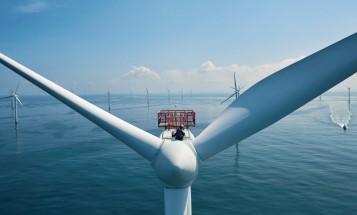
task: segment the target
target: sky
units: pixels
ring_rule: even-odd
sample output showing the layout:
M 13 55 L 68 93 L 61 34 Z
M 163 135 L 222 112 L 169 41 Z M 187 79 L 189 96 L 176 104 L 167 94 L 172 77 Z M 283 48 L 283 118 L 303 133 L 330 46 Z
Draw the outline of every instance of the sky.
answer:
M 214 0 L 179 1 L 109 0 L 99 1 L 77 0 L 5 0 L 0 2 L 0 52 L 73 92 L 80 94 L 104 94 L 109 90 L 113 93 L 130 93 L 145 94 L 147 88 L 153 93 L 167 93 L 167 88 L 172 93 L 199 93 L 232 93 L 233 74 L 235 71 L 238 84 L 248 88 L 267 76 L 315 52 L 356 32 L 357 26 L 357 2 L 353 0 L 278 0 L 222 1 Z M 0 64 L 0 95 L 7 95 L 20 83 L 18 94 L 23 95 L 41 95 L 42 91 L 5 67 Z M 330 91 L 346 91 L 346 86 L 350 86 L 352 91 L 357 91 L 357 76 L 356 74 Z

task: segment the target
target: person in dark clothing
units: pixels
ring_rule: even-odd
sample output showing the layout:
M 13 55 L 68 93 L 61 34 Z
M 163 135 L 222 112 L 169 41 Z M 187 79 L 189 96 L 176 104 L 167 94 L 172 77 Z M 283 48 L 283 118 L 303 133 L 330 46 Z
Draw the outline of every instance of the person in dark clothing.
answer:
M 183 126 L 179 126 L 176 131 L 176 133 L 172 136 L 174 136 L 176 140 L 183 140 L 183 139 L 185 135 L 184 128 Z

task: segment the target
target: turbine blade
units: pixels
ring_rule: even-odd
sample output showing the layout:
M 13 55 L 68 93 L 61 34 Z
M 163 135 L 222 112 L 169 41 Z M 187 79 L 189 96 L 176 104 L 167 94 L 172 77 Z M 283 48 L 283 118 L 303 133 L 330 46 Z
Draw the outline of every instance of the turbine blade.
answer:
M 237 91 L 237 87 L 236 80 L 235 71 L 234 74 L 234 81 L 235 91 Z
M 17 95 L 16 94 L 15 99 L 23 106 L 22 102 L 20 100 L 19 96 Z
M 22 103 L 17 95 L 14 96 L 17 101 L 23 106 L 23 103 Z
M 244 84 L 239 86 L 239 91 L 243 89 L 245 86 Z
M 54 83 L 43 77 L 31 70 L 4 55 L 0 53 L 0 62 L 7 67 L 45 91 L 59 100 L 94 123 L 96 124 L 118 139 L 148 160 L 151 161 L 159 148 L 161 144 L 161 139 L 128 123 L 101 109 Z
M 1 97 L 0 99 L 5 99 L 13 97 L 11 96 L 7 96 L 5 97 Z
M 275 73 L 259 82 L 249 89 L 236 100 L 218 117 L 192 142 L 198 154 L 203 161 L 265 128 L 279 120 L 305 104 L 316 97 L 352 75 L 357 71 L 357 33 L 352 35 L 293 64 Z
M 16 94 L 20 84 L 20 81 L 19 81 L 14 94 Z
M 228 100 L 236 94 L 234 93 L 231 95 L 226 99 L 222 102 L 220 103 L 222 104 Z
M 234 78 L 235 90 L 235 94 L 236 100 L 238 98 L 239 90 L 238 91 L 237 86 L 235 73 L 234 71 Z

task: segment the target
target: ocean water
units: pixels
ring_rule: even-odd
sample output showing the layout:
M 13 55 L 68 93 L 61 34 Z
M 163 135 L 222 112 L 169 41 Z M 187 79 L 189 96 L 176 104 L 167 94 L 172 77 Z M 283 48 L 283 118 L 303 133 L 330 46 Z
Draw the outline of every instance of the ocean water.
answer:
M 49 96 L 24 96 L 20 98 L 25 105 L 19 107 L 20 120 L 17 132 L 14 128 L 14 120 L 10 100 L 0 100 L 0 214 L 163 214 L 164 210 L 163 187 L 149 163 L 129 148 L 83 117 Z M 192 187 L 193 214 L 357 214 L 357 98 L 352 96 L 350 107 L 348 107 L 346 95 L 323 95 L 321 101 L 317 98 L 280 121 L 206 161 L 200 169 L 198 177 Z M 161 133 L 162 129 L 157 127 L 157 112 L 162 109 L 194 109 L 197 115 L 197 126 L 190 131 L 196 136 L 226 108 L 228 104 L 220 105 L 226 95 L 201 95 L 185 96 L 182 101 L 181 95 L 172 96 L 170 105 L 166 95 L 151 95 L 148 109 L 145 96 L 112 95 L 112 113 L 117 116 L 157 136 Z M 88 95 L 83 97 L 104 109 L 107 109 L 107 95 Z M 341 127 L 344 123 L 349 127 L 345 132 Z

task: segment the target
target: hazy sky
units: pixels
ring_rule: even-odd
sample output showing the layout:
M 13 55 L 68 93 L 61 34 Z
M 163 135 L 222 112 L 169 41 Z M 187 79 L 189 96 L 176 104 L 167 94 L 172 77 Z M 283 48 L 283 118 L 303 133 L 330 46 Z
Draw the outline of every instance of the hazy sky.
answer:
M 136 93 L 145 93 L 145 86 L 154 93 L 166 93 L 168 87 L 172 93 L 187 92 L 230 92 L 233 84 L 233 72 L 236 72 L 238 83 L 248 87 L 270 74 L 290 64 L 356 32 L 357 26 L 357 2 L 353 0 L 320 0 L 218 1 L 205 0 L 185 1 L 107 0 L 99 1 L 77 0 L 5 0 L 0 2 L 0 52 L 10 57 L 55 82 L 76 93 L 104 93 L 109 89 L 114 93 L 127 93 L 131 90 Z M 5 95 L 21 81 L 19 94 L 42 94 L 40 90 L 3 66 L 0 66 L 0 95 Z M 346 85 L 357 88 L 357 74 L 333 90 L 345 90 Z

